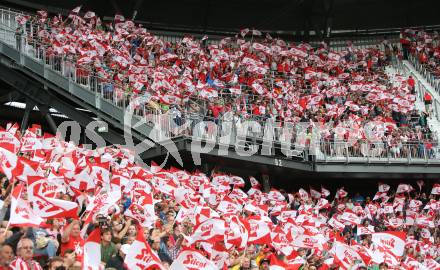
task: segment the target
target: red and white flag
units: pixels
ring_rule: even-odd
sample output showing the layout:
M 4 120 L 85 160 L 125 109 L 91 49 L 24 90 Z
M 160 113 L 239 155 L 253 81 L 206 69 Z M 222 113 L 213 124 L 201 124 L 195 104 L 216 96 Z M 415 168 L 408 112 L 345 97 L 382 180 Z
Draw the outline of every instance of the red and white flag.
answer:
M 14 151 L 15 147 L 14 144 L 6 143 L 0 143 L 0 171 L 8 177 L 8 179 L 11 179 L 13 175 L 13 171 L 17 165 L 17 160 L 18 160 L 17 156 Z
M 435 270 L 440 270 L 440 263 L 437 262 L 433 259 L 428 259 L 426 258 L 424 262 L 424 264 L 428 269 Z
M 78 14 L 80 12 L 81 8 L 81 6 L 79 6 L 77 7 L 73 9 L 72 9 L 70 13 L 73 14 Z
M 101 237 L 100 233 L 101 233 L 99 228 L 95 228 L 91 233 L 86 240 L 84 244 L 83 259 L 83 269 L 92 270 L 100 270 L 101 268 Z
M 258 218 L 249 218 L 248 220 L 250 225 L 249 238 L 249 243 L 258 244 L 269 244 L 271 241 L 271 236 L 270 234 L 272 230 L 268 222 L 262 220 Z
M 307 191 L 301 188 L 300 188 L 298 192 L 299 196 L 300 196 L 301 200 L 305 201 L 309 199 L 309 195 Z
M 39 227 L 43 224 L 44 220 L 33 212 L 29 203 L 29 202 L 21 198 L 22 193 L 24 188 L 24 184 L 20 183 L 12 191 L 10 215 L 9 224 L 11 226 Z
M 340 188 L 337 192 L 335 198 L 336 198 L 340 199 L 345 197 L 349 194 L 343 189 L 345 188 Z
M 310 193 L 311 197 L 317 199 L 321 198 L 322 194 L 316 190 L 312 188 L 310 188 Z
M 367 227 L 359 225 L 357 227 L 357 235 L 369 235 L 374 233 L 375 232 L 374 227 L 375 226 L 369 226 Z
M 149 245 L 145 240 L 143 234 L 143 230 L 139 230 L 137 236 L 136 240 L 132 243 L 128 251 L 124 260 L 124 264 L 126 265 L 128 269 L 133 270 L 156 269 L 164 270 L 165 268 L 162 266 L 161 261 L 157 254 L 151 249 Z
M 85 19 L 89 19 L 94 18 L 96 17 L 95 13 L 91 11 L 88 11 L 84 16 Z
M 244 28 L 246 29 L 242 29 L 240 32 L 240 34 L 242 37 L 246 36 L 247 32 L 248 34 L 250 30 L 248 29 L 250 28 Z
M 241 249 L 242 249 L 246 248 L 249 236 L 250 227 L 249 223 L 245 220 L 241 219 L 237 216 L 233 216 L 230 221 L 229 224 L 228 228 L 226 231 L 225 240 L 225 244 L 228 249 L 229 249 L 228 244 L 231 245 L 235 246 Z
M 328 195 L 329 197 L 331 193 L 330 192 L 330 191 L 323 187 L 321 187 L 321 193 L 324 198 L 328 197 Z
M 60 185 L 54 182 L 50 183 L 48 179 L 38 176 L 30 176 L 27 178 L 28 190 L 28 198 L 31 203 L 32 201 L 33 209 L 34 213 L 43 218 L 59 218 L 63 217 L 68 218 L 78 218 L 78 210 L 79 206 L 76 202 L 68 201 L 55 198 L 58 192 L 64 188 L 58 186 Z
M 333 248 L 332 252 L 334 255 L 334 259 L 335 259 L 334 263 L 338 264 L 342 269 L 350 269 L 354 265 L 356 261 L 360 261 L 363 262 L 363 260 L 361 256 L 354 249 L 347 245 L 338 241 L 336 241 Z
M 271 254 L 270 259 L 270 265 L 269 269 L 272 270 L 290 270 L 299 269 L 299 268 L 302 264 L 298 266 L 291 265 L 284 262 L 277 258 L 275 254 Z
M 412 191 L 414 189 L 408 184 L 399 184 L 398 189 L 397 187 L 396 193 L 403 193 Z
M 252 176 L 250 177 L 249 178 L 250 183 L 251 181 L 251 186 L 254 188 L 259 188 L 260 186 L 260 184 L 257 179 L 254 179 L 256 178 Z
M 331 207 L 330 203 L 326 199 L 322 198 L 321 199 L 320 198 L 315 206 L 315 209 L 319 210 L 324 209 Z
M 214 262 L 206 258 L 203 254 L 196 250 L 187 249 L 180 252 L 179 256 L 173 262 L 170 267 L 170 270 L 218 270 L 218 269 Z M 147 268 L 142 268 L 145 269 Z
M 205 221 L 194 227 L 194 232 L 188 240 L 190 244 L 192 244 L 198 241 L 202 241 L 214 243 L 218 241 L 224 241 L 224 238 L 226 230 L 226 222 L 219 218 L 213 218 Z
M 117 190 L 109 193 L 102 193 L 97 195 L 89 200 L 91 201 L 86 210 L 88 214 L 85 218 L 85 220 L 91 220 L 93 216 L 100 214 L 106 216 L 109 214 L 109 210 L 113 207 L 117 207 L 117 204 L 121 198 L 121 192 Z
M 405 232 L 395 231 L 388 231 L 384 232 L 372 233 L 372 242 L 378 246 L 389 252 L 390 252 L 396 256 L 402 256 L 404 251 L 405 245 L 406 234 Z
M 390 188 L 390 186 L 386 184 L 380 184 L 378 190 L 378 191 L 382 193 L 384 192 L 388 192 Z
M 312 236 L 307 234 L 301 234 L 294 237 L 293 236 L 293 240 L 291 244 L 295 247 L 300 248 L 313 248 L 317 246 L 318 245 L 318 241 Z
M 30 18 L 30 16 L 20 15 L 15 17 L 15 21 L 20 25 L 24 25 Z
M 231 199 L 227 196 L 218 204 L 217 211 L 219 211 L 219 213 L 226 214 L 237 214 L 242 210 L 242 206 L 240 204 L 236 203 Z
M 433 188 L 432 189 L 431 194 L 436 195 L 440 195 L 440 184 L 434 184 Z
M 33 201 L 33 209 L 36 214 L 43 218 L 78 218 L 78 203 L 54 198 L 43 198 L 39 196 L 35 196 Z

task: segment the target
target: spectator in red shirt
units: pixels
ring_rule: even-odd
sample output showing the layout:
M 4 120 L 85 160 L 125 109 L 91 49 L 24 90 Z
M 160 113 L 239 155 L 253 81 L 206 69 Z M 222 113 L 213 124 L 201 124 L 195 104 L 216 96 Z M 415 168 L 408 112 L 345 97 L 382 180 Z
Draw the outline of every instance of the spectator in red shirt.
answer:
M 425 92 L 424 96 L 425 108 L 427 113 L 431 112 L 430 111 L 430 106 L 432 102 L 432 96 L 427 92 Z
M 224 108 L 220 104 L 216 103 L 216 104 L 210 107 L 210 108 L 212 111 L 214 118 L 218 118 L 221 113 L 222 113 Z
M 83 240 L 80 235 L 80 225 L 78 220 L 73 220 L 65 229 L 62 235 L 61 242 L 62 242 L 61 247 L 61 256 L 64 256 L 65 251 L 69 249 L 74 250 L 76 255 L 77 260 L 80 261 L 82 256 L 82 252 Z
M 410 86 L 411 94 L 415 94 L 415 81 L 412 76 L 409 76 L 408 80 L 407 81 L 408 85 Z

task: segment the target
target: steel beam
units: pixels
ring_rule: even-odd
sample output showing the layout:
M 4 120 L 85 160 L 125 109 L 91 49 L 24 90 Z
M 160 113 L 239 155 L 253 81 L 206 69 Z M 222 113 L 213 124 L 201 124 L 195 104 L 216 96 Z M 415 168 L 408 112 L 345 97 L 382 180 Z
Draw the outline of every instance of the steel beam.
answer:
M 20 126 L 20 130 L 23 135 L 27 128 L 30 114 L 36 104 L 32 99 L 28 98 L 26 98 L 26 105 L 23 118 Z
M 21 96 L 21 94 L 17 91 L 12 91 L 0 97 L 0 104 L 3 104 L 9 102 L 14 101 L 20 98 Z
M 85 127 L 94 119 L 85 113 L 77 110 L 76 109 L 73 104 L 64 101 L 56 96 L 48 90 L 44 89 L 43 85 L 39 84 L 23 74 L 0 63 L 0 74 L 2 74 L 1 80 L 13 87 L 21 94 L 33 102 L 34 106 L 37 104 L 53 108 L 73 120 L 78 122 L 81 126 Z M 115 130 L 109 127 L 108 132 L 99 134 L 108 142 L 114 144 L 126 144 L 122 133 Z M 23 123 L 26 124 L 27 120 L 23 119 Z M 26 110 L 28 108 L 27 104 Z
M 43 105 L 37 105 L 39 109 L 40 113 L 46 120 L 50 128 L 54 135 L 57 131 L 57 126 L 55 122 L 50 114 L 49 109 L 47 106 Z

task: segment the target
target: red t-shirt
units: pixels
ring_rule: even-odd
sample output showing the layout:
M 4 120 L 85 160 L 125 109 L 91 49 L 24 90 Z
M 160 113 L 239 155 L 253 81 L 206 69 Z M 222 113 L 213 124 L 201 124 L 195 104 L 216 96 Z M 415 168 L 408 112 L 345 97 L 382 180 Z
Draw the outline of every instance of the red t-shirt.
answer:
M 212 109 L 213 115 L 216 119 L 222 111 L 223 113 L 223 107 L 219 105 L 215 106 L 211 106 L 211 111 Z
M 82 259 L 83 253 L 83 249 L 84 241 L 80 236 L 76 237 L 69 236 L 69 241 L 66 243 L 62 243 L 61 246 L 61 256 L 64 256 L 65 251 L 70 249 L 75 251 L 77 261 L 81 261 Z
M 415 80 L 413 78 L 409 78 L 407 81 L 408 85 L 413 88 L 414 88 L 415 84 Z
M 432 99 L 431 95 L 426 92 L 424 96 L 424 100 L 427 101 L 432 101 Z

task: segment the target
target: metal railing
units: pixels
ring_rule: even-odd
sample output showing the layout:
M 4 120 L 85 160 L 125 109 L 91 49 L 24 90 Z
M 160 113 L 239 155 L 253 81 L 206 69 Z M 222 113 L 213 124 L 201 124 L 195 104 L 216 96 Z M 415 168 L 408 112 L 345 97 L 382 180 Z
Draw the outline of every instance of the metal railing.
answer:
M 434 78 L 434 76 L 419 62 L 417 58 L 412 55 L 409 55 L 409 61 L 412 65 L 426 80 L 430 84 L 432 88 L 436 93 L 440 95 L 440 80 Z M 408 75 L 412 75 L 416 83 L 416 88 L 418 96 L 420 100 L 424 101 L 424 94 L 431 92 L 426 88 L 424 83 L 419 80 L 416 75 L 411 72 L 400 60 L 399 65 L 401 69 Z M 429 105 L 430 114 L 434 117 L 440 122 L 440 101 L 433 97 L 431 106 Z
M 392 160 L 406 163 L 415 160 L 427 162 L 432 159 L 440 159 L 438 147 L 432 143 L 425 143 L 403 144 L 396 146 L 392 146 L 385 143 L 373 143 L 361 140 L 353 145 L 347 142 L 318 140 L 317 143 L 310 141 L 306 132 L 300 132 L 294 125 L 287 123 L 281 123 L 255 116 L 251 116 L 250 121 L 235 121 L 233 117 L 229 119 L 210 118 L 193 111 L 187 106 L 181 107 L 179 113 L 172 109 L 163 114 L 159 104 L 154 104 L 149 95 L 141 96 L 136 103 L 131 102 L 134 98 L 128 90 L 126 84 L 98 76 L 94 71 L 77 65 L 76 61 L 65 56 L 56 55 L 49 53 L 46 46 L 33 40 L 29 40 L 27 36 L 17 38 L 14 33 L 9 27 L 15 24 L 11 22 L 16 14 L 11 13 L 7 16 L 1 11 L 1 18 L 6 18 L 0 21 L 0 40 L 6 44 L 42 63 L 53 71 L 65 77 L 91 92 L 97 97 L 104 99 L 125 111 L 128 104 L 134 107 L 134 113 L 149 123 L 155 126 L 153 137 L 159 140 L 182 136 L 190 137 L 194 140 L 212 141 L 217 144 L 231 147 L 247 149 L 254 147 L 262 154 L 283 155 L 290 158 L 296 157 L 308 160 L 308 155 L 316 155 L 316 160 L 327 161 L 340 161 L 342 157 L 347 162 L 356 161 L 360 159 L 369 161 L 381 159 Z M 246 98 L 253 98 L 250 93 Z
M 424 64 L 420 63 L 419 59 L 414 55 L 413 54 L 409 54 L 408 59 L 413 65 L 416 69 L 428 82 L 439 95 L 440 93 L 440 77 L 436 76 L 428 69 L 426 67 Z

